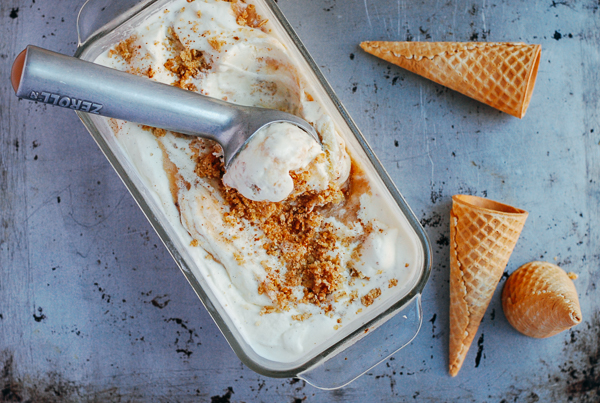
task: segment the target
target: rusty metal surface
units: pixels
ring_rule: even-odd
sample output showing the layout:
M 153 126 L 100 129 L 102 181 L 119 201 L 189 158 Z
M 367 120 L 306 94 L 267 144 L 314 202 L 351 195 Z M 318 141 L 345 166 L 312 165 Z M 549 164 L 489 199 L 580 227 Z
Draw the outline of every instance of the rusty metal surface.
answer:
M 235 356 L 100 151 L 72 112 L 16 100 L 8 80 L 12 59 L 29 43 L 72 55 L 76 46 L 75 18 L 83 0 L 1 0 L 0 5 L 0 401 L 168 402 L 179 401 L 242 402 L 308 402 L 421 401 L 504 402 L 566 401 L 593 402 L 600 400 L 600 311 L 597 285 L 600 269 L 600 2 L 596 1 L 390 1 L 358 0 L 278 1 L 284 11 L 423 224 L 434 245 L 434 268 L 424 295 L 425 323 L 414 343 L 344 389 L 331 392 L 317 390 L 297 380 L 263 378 L 244 367 Z M 530 216 L 505 273 L 509 274 L 528 260 L 548 260 L 578 274 L 577 285 L 585 322 L 571 330 L 541 341 L 517 334 L 503 317 L 499 285 L 459 376 L 451 379 L 447 372 L 448 340 L 448 250 L 450 197 L 458 192 L 490 197 L 529 210 Z M 542 44 L 542 58 L 537 83 L 526 118 L 520 121 L 361 52 L 357 45 L 361 40 L 518 41 Z

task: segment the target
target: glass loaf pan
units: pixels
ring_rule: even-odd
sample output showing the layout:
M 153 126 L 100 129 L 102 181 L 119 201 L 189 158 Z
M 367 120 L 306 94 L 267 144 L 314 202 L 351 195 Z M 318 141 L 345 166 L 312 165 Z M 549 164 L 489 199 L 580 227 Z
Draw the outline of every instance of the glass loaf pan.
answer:
M 165 215 L 120 146 L 104 118 L 76 112 L 128 189 L 150 222 L 230 345 L 242 362 L 258 373 L 271 377 L 298 377 L 319 388 L 332 389 L 344 386 L 409 343 L 417 334 L 422 322 L 421 295 L 431 271 L 431 251 L 425 232 L 362 135 L 273 0 L 253 0 L 259 14 L 269 20 L 269 27 L 287 47 L 298 68 L 312 87 L 313 97 L 321 103 L 353 152 L 353 156 L 374 173 L 382 189 L 386 190 L 398 206 L 398 213 L 411 230 L 411 236 L 418 249 L 417 272 L 411 288 L 387 300 L 367 315 L 351 323 L 330 340 L 295 362 L 283 363 L 266 359 L 256 353 L 246 342 L 204 279 L 194 274 L 194 262 L 174 232 Z M 80 11 L 78 19 L 79 44 L 75 57 L 91 61 L 119 41 L 128 38 L 133 27 L 140 23 L 151 10 L 169 2 L 169 0 L 88 0 Z

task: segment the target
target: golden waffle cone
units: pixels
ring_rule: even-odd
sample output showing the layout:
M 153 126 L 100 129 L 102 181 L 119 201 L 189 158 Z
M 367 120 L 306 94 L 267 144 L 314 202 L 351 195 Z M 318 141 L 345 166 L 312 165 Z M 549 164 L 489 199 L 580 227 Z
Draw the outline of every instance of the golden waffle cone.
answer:
M 568 329 L 581 322 L 582 316 L 576 289 L 573 282 L 561 268 L 551 263 L 535 261 L 526 264 L 517 269 L 508 279 L 504 287 L 502 295 L 502 304 L 505 315 L 510 324 L 518 331 L 530 337 L 541 338 L 549 337 Z
M 531 98 L 538 70 L 541 52 L 541 45 L 529 45 L 521 43 L 447 42 L 363 42 L 360 46 L 367 52 L 392 63 L 516 117 L 522 118 L 525 114 Z
M 450 351 L 449 368 L 450 373 L 453 377 L 459 372 L 482 318 L 505 268 L 528 215 L 526 211 L 480 197 L 464 195 L 454 195 L 451 213 L 450 233 L 451 237 L 450 254 Z

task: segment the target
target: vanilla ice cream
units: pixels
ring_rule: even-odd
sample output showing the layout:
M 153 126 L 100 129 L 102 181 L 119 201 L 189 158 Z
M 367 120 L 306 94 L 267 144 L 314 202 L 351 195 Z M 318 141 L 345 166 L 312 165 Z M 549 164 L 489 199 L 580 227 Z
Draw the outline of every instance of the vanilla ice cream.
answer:
M 321 144 L 296 126 L 278 122 L 259 130 L 226 171 L 220 146 L 211 141 L 121 121 L 109 121 L 118 142 L 155 200 L 194 262 L 194 275 L 205 280 L 243 337 L 257 354 L 269 360 L 287 363 L 297 361 L 334 339 L 339 332 L 360 322 L 389 299 L 407 292 L 414 282 L 420 257 L 408 223 L 400 217 L 393 200 L 348 144 L 317 98 L 308 78 L 299 71 L 289 51 L 252 4 L 239 2 L 178 0 L 157 2 L 126 38 L 95 59 L 97 63 L 234 103 L 276 109 L 295 114 L 312 124 L 321 139 Z
M 251 200 L 262 201 L 280 202 L 290 195 L 295 187 L 290 172 L 297 172 L 306 169 L 311 162 L 322 152 L 320 144 L 307 133 L 295 125 L 288 123 L 274 123 L 258 131 L 251 139 L 245 148 L 234 159 L 222 178 L 224 184 L 238 190 L 242 195 Z

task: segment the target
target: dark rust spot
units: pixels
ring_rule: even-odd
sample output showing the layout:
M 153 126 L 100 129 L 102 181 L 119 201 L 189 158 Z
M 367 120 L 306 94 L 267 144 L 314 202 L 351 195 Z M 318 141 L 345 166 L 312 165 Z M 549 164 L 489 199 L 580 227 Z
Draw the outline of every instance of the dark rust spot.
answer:
M 224 395 L 220 396 L 216 395 L 211 397 L 211 403 L 230 403 L 231 396 L 234 392 L 232 387 L 227 387 L 227 391 Z
M 478 349 L 475 361 L 475 368 L 477 368 L 480 364 L 481 359 L 483 355 L 483 351 L 484 347 L 483 345 L 484 341 L 484 334 L 482 333 L 478 341 Z
M 151 304 L 156 307 L 160 309 L 162 309 L 166 307 L 170 301 L 169 299 L 164 299 L 169 296 L 165 294 L 165 295 L 160 296 L 156 296 L 155 298 L 151 300 Z
M 42 322 L 45 318 L 46 320 L 46 315 L 41 312 L 43 311 L 42 307 L 38 307 L 37 311 L 38 311 L 39 314 L 34 313 L 33 316 L 34 320 L 39 323 L 40 322 Z

